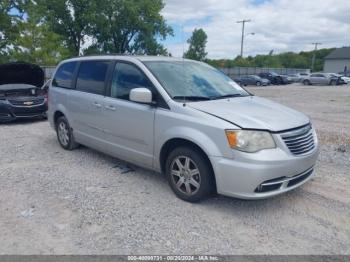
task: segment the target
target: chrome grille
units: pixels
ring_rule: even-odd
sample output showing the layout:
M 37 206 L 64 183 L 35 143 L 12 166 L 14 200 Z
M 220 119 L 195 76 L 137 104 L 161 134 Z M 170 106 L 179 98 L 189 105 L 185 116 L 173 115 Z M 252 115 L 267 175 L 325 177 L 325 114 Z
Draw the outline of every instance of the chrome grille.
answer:
M 32 99 L 24 100 L 17 100 L 9 99 L 9 101 L 12 105 L 17 106 L 25 107 L 28 106 L 33 106 L 40 105 L 44 103 L 44 99 L 42 98 L 30 98 Z
M 283 140 L 289 149 L 292 154 L 297 155 L 302 155 L 307 153 L 311 151 L 315 148 L 315 145 L 313 133 L 311 125 L 308 125 L 286 133 L 282 133 L 281 136 Z

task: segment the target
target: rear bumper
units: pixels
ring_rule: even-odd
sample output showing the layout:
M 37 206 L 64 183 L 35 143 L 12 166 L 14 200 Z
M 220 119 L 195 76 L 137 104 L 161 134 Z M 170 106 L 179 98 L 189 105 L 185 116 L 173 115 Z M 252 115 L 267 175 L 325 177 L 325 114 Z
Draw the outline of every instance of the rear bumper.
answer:
M 35 118 L 46 117 L 47 105 L 44 103 L 38 105 L 30 106 L 15 106 L 10 103 L 7 101 L 0 101 L 0 122 L 9 122 L 14 121 L 20 119 L 30 119 Z

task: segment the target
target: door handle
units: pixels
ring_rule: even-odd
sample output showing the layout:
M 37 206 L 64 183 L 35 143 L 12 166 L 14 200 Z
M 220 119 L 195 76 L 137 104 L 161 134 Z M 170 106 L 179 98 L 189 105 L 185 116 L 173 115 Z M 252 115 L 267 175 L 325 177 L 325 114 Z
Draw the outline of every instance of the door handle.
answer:
M 104 107 L 106 108 L 105 109 L 113 111 L 116 111 L 116 108 L 113 106 L 108 105 Z
M 101 108 L 102 106 L 102 105 L 96 102 L 94 102 L 93 105 L 98 108 Z

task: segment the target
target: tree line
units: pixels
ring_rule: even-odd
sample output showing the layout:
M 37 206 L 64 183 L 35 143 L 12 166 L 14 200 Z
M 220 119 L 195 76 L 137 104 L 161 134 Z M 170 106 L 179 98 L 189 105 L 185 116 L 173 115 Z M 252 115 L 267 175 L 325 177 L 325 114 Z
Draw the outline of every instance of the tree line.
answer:
M 163 55 L 171 55 L 165 47 L 159 42 L 169 36 L 173 36 L 173 30 L 166 22 L 160 11 L 166 6 L 163 0 L 67 0 L 0 0 L 0 62 L 17 61 L 24 61 L 44 65 L 56 65 L 59 61 L 73 56 L 112 53 L 116 54 Z M 208 38 L 204 30 L 199 28 L 194 30 L 191 36 L 188 40 L 189 48 L 184 54 L 185 58 L 204 61 L 216 67 L 225 68 L 238 67 L 303 68 L 310 68 L 313 52 L 272 54 L 243 57 L 238 56 L 234 59 L 208 59 L 206 49 Z M 321 49 L 316 52 L 315 71 L 322 71 L 324 58 L 334 49 Z
M 224 68 L 241 67 L 253 67 L 276 68 L 288 68 L 311 69 L 311 64 L 312 58 L 314 54 L 314 51 L 307 52 L 303 51 L 298 53 L 291 52 L 287 52 L 278 54 L 273 54 L 250 56 L 242 58 L 238 56 L 234 59 L 225 59 L 213 60 L 207 59 L 206 62 L 216 67 Z M 316 57 L 314 69 L 315 72 L 323 70 L 324 62 L 324 58 L 332 52 L 335 48 L 326 48 L 324 49 L 320 49 L 316 51 Z
M 1 0 L 0 5 L 0 61 L 13 60 L 20 60 L 41 64 L 52 65 L 67 57 L 91 54 L 109 53 L 128 54 L 169 55 L 167 49 L 158 42 L 173 34 L 173 30 L 166 22 L 160 12 L 164 7 L 164 0 L 88 0 Z

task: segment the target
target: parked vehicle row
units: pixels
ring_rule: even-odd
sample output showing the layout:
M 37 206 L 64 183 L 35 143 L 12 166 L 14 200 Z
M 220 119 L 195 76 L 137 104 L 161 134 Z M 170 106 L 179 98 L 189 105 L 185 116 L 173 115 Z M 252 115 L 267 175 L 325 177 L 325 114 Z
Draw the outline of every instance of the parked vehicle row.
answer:
M 303 73 L 284 75 L 280 75 L 274 72 L 266 72 L 264 73 L 259 73 L 259 75 L 247 75 L 234 78 L 234 80 L 242 86 L 254 85 L 257 86 L 266 86 L 271 84 L 276 85 L 284 85 L 292 83 L 298 83 L 300 82 L 305 85 L 341 85 L 350 83 L 350 77 L 343 73 L 342 74 L 330 73 L 312 73 L 314 74 Z
M 308 76 L 308 74 L 306 73 L 290 74 L 288 75 L 278 74 L 274 72 L 262 72 L 264 73 L 260 73 L 257 75 L 244 75 L 239 77 L 235 77 L 234 80 L 238 83 L 243 86 L 253 85 L 258 86 L 266 86 L 271 84 L 276 85 L 285 85 L 293 83 L 301 82 L 303 78 Z

